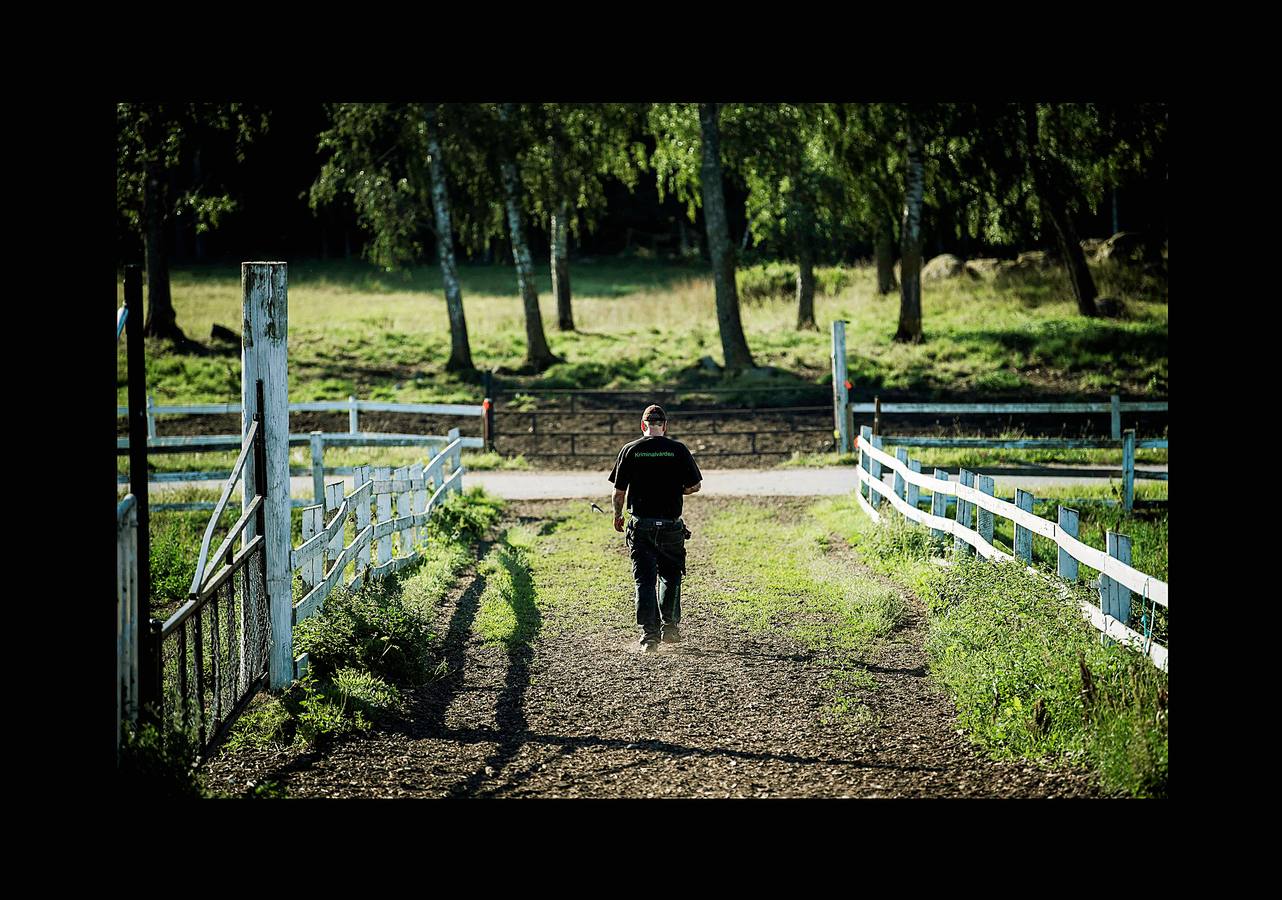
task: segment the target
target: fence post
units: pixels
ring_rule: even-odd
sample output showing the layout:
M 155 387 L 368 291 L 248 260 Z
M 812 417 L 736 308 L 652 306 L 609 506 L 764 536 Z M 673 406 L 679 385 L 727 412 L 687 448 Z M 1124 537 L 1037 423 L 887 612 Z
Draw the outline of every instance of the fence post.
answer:
M 1099 580 L 1100 605 L 1103 612 L 1125 625 L 1129 625 L 1131 591 L 1124 585 L 1101 573 Z M 1130 566 L 1132 558 L 1132 542 L 1130 537 L 1109 530 L 1106 534 L 1107 553 L 1111 557 Z
M 1032 565 L 1032 531 L 1016 522 L 1014 526 L 1014 550 L 1016 557 L 1028 565 Z M 1016 488 L 1015 505 L 1021 510 L 1032 513 L 1034 504 L 1034 495 L 1030 492 Z
M 1111 435 L 1112 439 L 1117 440 L 1121 438 L 1121 421 L 1120 398 L 1119 394 L 1112 394 L 1110 398 L 1111 422 Z
M 907 495 L 906 499 L 909 506 L 916 510 L 918 506 L 920 498 L 920 487 L 916 484 L 912 483 L 908 483 L 907 488 Z M 909 470 L 916 474 L 921 474 L 921 466 L 920 461 L 913 459 L 908 459 Z
M 482 408 L 483 412 L 482 419 L 482 427 L 483 451 L 488 452 L 493 451 L 493 419 L 494 415 L 493 402 L 492 398 L 487 396 L 483 399 Z M 613 420 L 611 420 L 611 429 L 613 426 Z
M 1133 510 L 1134 500 L 1135 463 L 1136 434 L 1135 429 L 1129 429 L 1124 432 L 1123 447 L 1123 505 L 1126 512 L 1129 513 Z
M 893 485 L 893 489 L 896 496 L 901 499 L 906 499 L 905 494 L 906 481 L 900 472 L 896 470 L 894 473 Z M 895 455 L 897 460 L 906 467 L 908 463 L 908 457 L 906 448 L 898 448 Z
M 982 538 L 990 544 L 993 544 L 994 536 L 994 513 L 981 507 L 977 507 L 977 530 Z M 994 479 L 990 476 L 978 475 L 978 490 L 990 496 L 994 496 Z
M 135 567 L 140 604 L 133 635 L 140 659 L 137 701 L 144 718 L 159 713 L 163 702 L 160 678 L 155 667 L 147 664 L 160 656 L 158 648 L 150 646 L 155 634 L 145 623 L 151 584 L 149 490 L 147 463 L 149 437 L 153 430 L 146 397 L 143 291 L 141 265 L 133 264 L 125 266 L 124 291 L 126 313 L 126 340 L 129 449 L 130 492 L 134 495 L 138 523 Z
M 936 490 L 931 493 L 931 514 L 940 517 L 946 516 L 946 512 L 948 495 Z M 934 468 L 934 478 L 943 481 L 948 481 L 949 477 L 946 471 L 939 468 Z M 932 535 L 942 540 L 945 538 L 945 531 L 932 528 Z
M 302 511 L 302 530 L 301 535 L 304 543 L 316 535 L 320 529 L 323 518 L 323 505 L 305 507 Z M 314 587 L 323 577 L 324 571 L 324 547 L 311 560 L 302 566 L 301 571 L 304 584 L 309 587 Z
M 156 429 L 154 409 L 155 405 L 154 396 L 148 393 L 146 401 L 147 434 L 149 438 L 156 438 Z
M 874 417 L 872 431 L 874 435 L 878 435 L 881 433 L 880 424 L 881 406 L 879 396 L 874 396 Z
M 1079 532 L 1079 515 L 1077 510 L 1060 506 L 1058 506 L 1058 529 L 1076 539 Z M 1061 547 L 1058 552 L 1058 573 L 1060 577 L 1070 582 L 1075 582 L 1078 577 L 1078 561 Z
M 270 686 L 274 691 L 287 687 L 293 678 L 292 634 L 293 618 L 291 563 L 291 524 L 287 356 L 287 264 L 283 262 L 243 262 L 242 271 L 243 321 L 245 325 L 242 340 L 242 436 L 250 429 L 257 406 L 256 381 L 263 381 L 262 421 L 266 472 L 264 510 L 265 550 L 271 629 Z M 245 484 L 256 484 L 256 464 L 246 461 Z M 243 492 L 243 505 L 248 505 L 254 497 L 249 490 Z
M 359 536 L 371 522 L 371 506 L 373 502 L 373 496 L 371 492 L 356 508 L 356 529 Z M 355 573 L 357 577 L 363 577 L 370 564 L 370 552 L 372 540 L 365 541 L 358 553 Z M 359 465 L 354 468 L 354 488 L 359 489 L 370 480 L 370 465 Z
M 958 496 L 956 500 L 955 521 L 963 527 L 970 529 L 972 525 L 972 520 L 971 516 L 972 504 Z M 975 474 L 967 469 L 959 469 L 958 483 L 973 488 L 975 484 Z M 954 548 L 959 552 L 974 556 L 975 549 L 960 537 L 955 537 Z
M 871 458 L 866 452 L 865 447 L 871 443 L 872 439 L 871 427 L 866 425 L 860 427 L 859 465 L 867 472 L 871 471 L 870 466 Z M 869 487 L 861 482 L 860 487 L 861 494 L 871 502 L 871 496 L 872 492 Z
M 315 503 L 323 505 L 325 501 L 324 470 L 323 463 L 324 450 L 323 431 L 311 431 L 310 436 L 310 449 L 314 497 Z
M 852 437 L 848 412 L 849 396 L 847 385 L 847 370 L 845 328 L 845 320 L 835 320 L 832 324 L 831 357 L 833 385 L 834 420 L 838 438 L 837 449 L 839 454 L 849 453 L 852 449 Z
M 359 414 L 357 401 L 354 395 L 349 395 L 349 433 L 354 434 L 359 433 Z
M 390 484 L 384 492 L 379 493 L 377 487 L 377 481 L 389 482 L 391 478 L 391 466 L 380 466 L 373 469 L 373 478 L 376 483 L 373 489 L 376 507 L 377 523 L 383 523 L 391 521 L 391 499 Z M 389 532 L 377 541 L 377 557 L 379 566 L 385 565 L 392 556 L 392 542 L 391 533 Z
M 879 509 L 884 491 L 884 482 L 882 482 L 882 476 L 881 463 L 875 459 L 871 459 L 870 466 L 870 474 L 874 480 L 874 483 L 877 489 L 875 498 L 870 496 L 870 501 L 874 509 Z M 881 437 L 874 433 L 871 439 L 872 446 L 877 449 L 883 449 Z

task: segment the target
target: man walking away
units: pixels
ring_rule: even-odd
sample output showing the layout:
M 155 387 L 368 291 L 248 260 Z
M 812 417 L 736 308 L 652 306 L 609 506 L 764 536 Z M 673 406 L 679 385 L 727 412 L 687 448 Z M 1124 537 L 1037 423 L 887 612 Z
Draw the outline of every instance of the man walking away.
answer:
M 623 446 L 608 477 L 615 487 L 613 502 L 615 531 L 625 532 L 624 501 L 632 518 L 627 522 L 625 539 L 630 552 L 636 589 L 635 600 L 636 622 L 644 630 L 639 644 L 644 652 L 657 652 L 660 641 L 675 642 L 680 640 L 678 625 L 681 618 L 680 585 L 685 569 L 685 541 L 689 536 L 682 519 L 683 496 L 700 491 L 702 474 L 685 444 L 667 437 L 667 419 L 663 408 L 650 404 L 643 413 L 641 423 L 642 437 Z

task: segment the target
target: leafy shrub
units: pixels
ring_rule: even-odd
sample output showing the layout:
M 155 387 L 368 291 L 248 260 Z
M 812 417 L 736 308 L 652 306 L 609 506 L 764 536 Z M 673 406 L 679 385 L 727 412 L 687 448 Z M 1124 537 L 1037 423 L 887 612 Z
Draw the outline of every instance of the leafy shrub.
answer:
M 374 674 L 350 668 L 337 670 L 333 679 L 334 688 L 352 705 L 355 712 L 372 714 L 392 709 L 400 701 L 401 695 L 399 690 Z
M 425 659 L 432 636 L 425 621 L 406 606 L 393 586 L 385 582 L 366 585 L 357 591 L 337 589 L 329 595 L 322 610 L 295 627 L 294 654 L 309 654 L 309 668 L 320 680 L 332 676 L 342 668 L 357 668 L 392 681 L 412 683 L 420 682 L 425 675 Z
M 429 529 L 434 538 L 452 541 L 464 541 L 472 545 L 480 540 L 499 519 L 502 508 L 502 499 L 489 496 L 479 487 L 469 488 L 464 494 L 452 494 L 434 509 Z
M 776 261 L 736 269 L 736 285 L 741 301 L 762 301 L 795 297 L 798 268 L 796 264 Z M 816 293 L 825 296 L 834 296 L 853 283 L 853 273 L 840 266 L 830 267 L 814 267 Z
M 348 711 L 348 698 L 335 685 L 319 682 L 309 674 L 301 684 L 302 690 L 295 715 L 297 739 L 313 747 L 323 746 L 335 736 L 355 730 L 367 730 L 370 724 L 361 710 Z

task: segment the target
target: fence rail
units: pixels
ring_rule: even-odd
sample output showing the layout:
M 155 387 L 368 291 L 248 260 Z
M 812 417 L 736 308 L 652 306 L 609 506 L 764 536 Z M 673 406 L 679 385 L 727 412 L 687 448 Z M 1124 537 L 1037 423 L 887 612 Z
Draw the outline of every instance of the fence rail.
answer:
M 390 412 L 394 413 L 485 417 L 485 404 L 406 403 L 360 400 L 350 396 L 347 401 L 308 401 L 288 403 L 288 412 L 347 412 L 349 416 L 349 434 L 359 434 L 359 416 L 361 412 Z M 242 415 L 243 408 L 241 403 L 155 405 L 153 395 L 147 395 L 147 429 L 149 438 L 157 439 L 155 416 L 160 415 Z M 116 406 L 117 418 L 127 416 L 127 407 Z
M 872 519 L 880 521 L 878 508 L 883 500 L 911 521 L 930 527 L 936 536 L 952 535 L 957 546 L 965 544 L 987 559 L 1020 560 L 1032 568 L 1032 533 L 1053 540 L 1059 549 L 1059 575 L 1069 581 L 1076 580 L 1078 562 L 1100 571 L 1098 585 L 1101 606 L 1082 602 L 1083 611 L 1098 630 L 1146 654 L 1160 669 L 1167 670 L 1167 648 L 1129 627 L 1130 593 L 1135 591 L 1147 602 L 1167 607 L 1168 584 L 1130 566 L 1130 538 L 1109 531 L 1108 553 L 1086 545 L 1077 539 L 1078 512 L 1060 505 L 1057 523 L 1032 514 L 1033 494 L 1017 490 L 1015 503 L 994 497 L 992 479 L 962 469 L 956 482 L 949 481 L 946 474 L 937 469 L 934 476 L 922 474 L 919 461 L 910 459 L 904 449 L 894 456 L 884 451 L 883 440 L 864 425 L 857 448 L 859 454 L 857 502 Z M 1015 525 L 1014 555 L 1004 552 L 993 543 L 993 515 L 1010 520 Z M 880 477 L 883 464 L 895 474 L 894 487 L 890 491 Z M 918 509 L 922 488 L 930 493 L 931 513 Z M 955 518 L 943 516 L 947 496 L 956 497 Z
M 444 436 L 377 433 L 338 433 L 316 432 L 290 435 L 289 442 L 292 446 L 307 446 L 311 451 L 311 465 L 307 467 L 290 467 L 289 474 L 294 477 L 312 476 L 314 480 L 314 497 L 312 501 L 292 498 L 291 507 L 301 508 L 324 501 L 323 477 L 329 475 L 355 475 L 359 466 L 324 466 L 324 451 L 327 446 L 361 447 L 402 446 L 448 446 L 457 441 L 460 447 L 467 449 L 483 449 L 483 438 L 459 436 L 457 427 Z M 235 436 L 177 436 L 148 439 L 148 451 L 197 452 L 232 450 L 240 446 L 240 438 Z M 232 469 L 167 473 L 148 473 L 149 484 L 203 481 L 226 481 L 233 473 Z M 181 503 L 153 503 L 150 508 L 162 510 L 212 510 L 216 506 L 211 500 Z M 128 439 L 118 437 L 118 456 L 128 452 Z M 130 483 L 130 475 L 117 474 L 117 485 Z
M 304 507 L 303 542 L 291 552 L 290 569 L 300 572 L 307 591 L 293 607 L 293 621 L 295 625 L 317 612 L 334 588 L 340 584 L 356 590 L 368 580 L 382 578 L 421 558 L 421 544 L 434 507 L 450 492 L 461 492 L 464 469 L 461 462 L 462 438 L 455 438 L 429 464 L 397 467 L 355 466 L 355 487 L 344 494 L 342 481 L 324 485 L 323 503 Z M 308 659 L 305 653 L 295 659 L 295 677 L 300 677 L 307 671 Z M 349 543 L 344 540 L 347 521 L 353 521 L 355 534 Z M 352 576 L 343 580 L 350 565 Z

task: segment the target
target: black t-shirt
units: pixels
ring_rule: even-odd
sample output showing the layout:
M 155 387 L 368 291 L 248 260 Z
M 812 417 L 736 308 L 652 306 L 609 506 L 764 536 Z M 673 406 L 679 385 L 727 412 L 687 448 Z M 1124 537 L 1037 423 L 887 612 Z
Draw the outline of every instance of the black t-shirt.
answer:
M 629 490 L 626 507 L 637 517 L 676 519 L 681 516 L 683 504 L 683 489 L 702 481 L 701 473 L 690 452 L 681 442 L 662 436 L 648 436 L 626 444 L 620 451 L 608 478 L 615 486 L 615 490 Z

